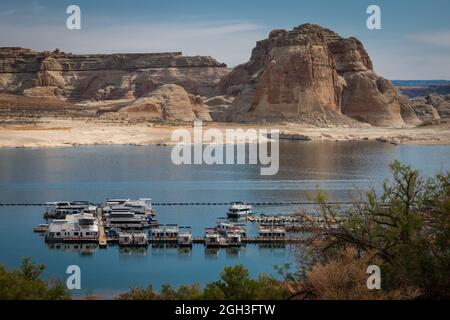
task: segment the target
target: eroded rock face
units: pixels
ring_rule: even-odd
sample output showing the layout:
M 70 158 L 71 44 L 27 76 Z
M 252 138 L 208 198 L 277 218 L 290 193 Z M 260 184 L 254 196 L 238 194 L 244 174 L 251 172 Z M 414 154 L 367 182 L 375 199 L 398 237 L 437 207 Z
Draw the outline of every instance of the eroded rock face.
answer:
M 420 97 L 412 99 L 411 101 L 413 108 L 417 115 L 421 120 L 430 120 L 442 118 L 450 118 L 450 95 L 431 95 L 426 97 Z
M 128 115 L 129 118 L 152 120 L 156 119 L 161 120 L 168 120 L 189 121 L 198 120 L 211 121 L 208 111 L 208 107 L 204 105 L 201 97 L 188 94 L 184 88 L 174 84 L 170 85 L 163 85 L 145 96 L 136 100 L 128 106 L 119 110 L 119 113 Z
M 214 88 L 215 83 L 229 71 L 224 64 L 219 63 L 211 57 L 184 57 L 180 52 L 141 54 L 107 54 L 83 55 L 67 54 L 59 51 L 49 52 L 35 52 L 28 49 L 18 48 L 0 48 L 0 92 L 16 94 L 26 94 L 37 97 L 41 92 L 46 99 L 53 94 L 57 98 L 70 100 L 75 102 L 87 100 L 111 100 L 139 98 L 163 84 L 177 84 L 190 93 L 196 95 L 210 96 Z
M 334 32 L 316 25 L 304 24 L 290 31 L 282 30 L 273 30 L 267 39 L 257 42 L 249 62 L 238 66 L 219 82 L 218 87 L 221 94 L 237 93 L 237 97 L 226 113 L 225 118 L 230 121 L 281 119 L 295 120 L 302 112 L 331 112 L 342 113 L 352 118 L 378 126 L 400 126 L 406 124 L 416 124 L 420 121 L 411 110 L 408 100 L 403 100 L 389 81 L 375 74 L 371 60 L 360 41 L 354 38 L 344 39 Z

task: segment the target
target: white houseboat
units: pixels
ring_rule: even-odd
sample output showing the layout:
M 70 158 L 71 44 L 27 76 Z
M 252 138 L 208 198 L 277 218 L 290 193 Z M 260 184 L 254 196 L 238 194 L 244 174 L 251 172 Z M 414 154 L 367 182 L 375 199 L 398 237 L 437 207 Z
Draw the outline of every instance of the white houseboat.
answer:
M 258 228 L 258 237 L 262 239 L 284 239 L 286 236 L 286 231 L 285 227 L 277 225 L 259 225 Z
M 230 232 L 226 234 L 226 237 L 227 245 L 231 247 L 238 247 L 242 245 L 242 238 L 240 233 Z
M 241 218 L 246 217 L 253 212 L 251 210 L 253 206 L 244 203 L 242 202 L 234 202 L 236 203 L 232 203 L 227 213 L 228 218 Z
M 46 203 L 46 210 L 44 214 L 44 218 L 49 219 L 65 219 L 67 215 L 71 215 L 83 213 L 89 213 L 94 214 L 98 208 L 87 201 L 71 201 L 73 202 L 65 201 L 60 201 L 58 202 L 50 202 Z
M 119 245 L 122 246 L 147 246 L 149 242 L 148 236 L 147 233 L 143 232 L 137 233 L 124 233 L 120 232 L 118 236 Z
M 66 219 L 54 219 L 49 225 L 46 234 L 46 241 L 97 241 L 99 234 L 98 220 L 92 214 L 84 213 L 66 216 Z
M 169 225 L 162 225 L 157 228 L 152 229 L 151 231 L 151 235 L 154 240 L 164 240 L 168 241 L 169 240 L 178 241 L 178 237 L 180 233 L 180 229 L 177 225 L 171 224 L 167 224 Z
M 106 203 L 102 208 L 103 213 L 106 221 L 106 228 L 129 229 L 145 229 L 157 225 L 157 222 L 155 218 L 155 214 L 152 209 L 150 199 L 141 199 L 137 200 L 123 199 L 108 199 Z
M 204 243 L 207 248 L 216 247 L 225 247 L 228 245 L 227 242 L 226 237 L 217 232 L 215 228 L 208 228 L 206 229 L 205 230 Z
M 149 222 L 145 216 L 135 214 L 134 212 L 128 211 L 113 211 L 106 215 L 105 216 L 106 221 L 105 228 L 113 228 L 121 230 L 139 230 L 149 228 Z
M 177 241 L 179 246 L 182 247 L 191 247 L 193 243 L 193 239 L 192 232 L 190 227 L 180 227 L 180 231 L 177 237 Z
M 229 222 L 218 222 L 216 226 L 216 231 L 223 235 L 225 235 L 229 233 L 234 233 L 238 234 L 243 238 L 245 238 L 247 233 L 246 226 L 235 223 Z
M 142 198 L 137 200 L 125 199 L 108 199 L 106 203 L 103 207 L 102 210 L 105 215 L 107 215 L 111 212 L 116 211 L 116 212 L 121 211 L 133 212 L 137 215 L 150 216 L 154 216 L 155 214 L 153 211 L 151 203 L 151 199 L 147 198 Z

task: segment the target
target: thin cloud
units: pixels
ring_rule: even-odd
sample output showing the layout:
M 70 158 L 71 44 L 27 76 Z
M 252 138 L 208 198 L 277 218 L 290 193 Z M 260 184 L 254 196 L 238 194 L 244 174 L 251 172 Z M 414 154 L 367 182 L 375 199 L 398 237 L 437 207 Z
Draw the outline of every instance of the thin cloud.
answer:
M 16 10 L 4 10 L 6 11 L 1 11 L 0 13 L 0 17 L 12 16 L 13 15 L 16 13 Z
M 410 35 L 409 38 L 413 40 L 432 45 L 441 47 L 448 48 L 450 49 L 450 31 L 438 31 L 440 32 L 435 32 L 419 33 Z

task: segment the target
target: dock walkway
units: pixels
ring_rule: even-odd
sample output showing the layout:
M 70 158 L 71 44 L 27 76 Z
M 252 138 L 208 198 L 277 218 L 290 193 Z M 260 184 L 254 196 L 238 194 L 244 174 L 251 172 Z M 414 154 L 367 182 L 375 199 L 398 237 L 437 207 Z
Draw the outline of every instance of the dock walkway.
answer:
M 101 247 L 106 247 L 108 242 L 108 239 L 105 232 L 105 229 L 103 215 L 100 211 L 98 214 L 98 219 L 99 235 L 98 240 L 100 248 Z

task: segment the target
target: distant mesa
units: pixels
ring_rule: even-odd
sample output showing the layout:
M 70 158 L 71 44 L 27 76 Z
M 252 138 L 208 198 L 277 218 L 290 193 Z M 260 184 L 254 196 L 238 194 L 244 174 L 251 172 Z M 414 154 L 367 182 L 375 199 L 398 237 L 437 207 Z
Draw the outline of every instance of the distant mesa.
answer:
M 0 48 L 0 92 L 30 96 L 53 97 L 74 102 L 90 100 L 97 101 L 139 98 L 163 84 L 176 84 L 182 87 L 191 94 L 207 96 L 211 95 L 214 90 L 216 82 L 229 72 L 225 64 L 221 63 L 210 57 L 200 56 L 188 57 L 179 52 L 132 54 L 90 54 L 84 55 L 65 53 L 59 50 L 52 51 L 36 52 L 29 49 L 13 47 Z
M 420 97 L 424 97 L 432 95 L 446 95 L 450 94 L 450 81 L 446 80 L 394 80 L 393 83 L 402 94 L 411 98 Z

